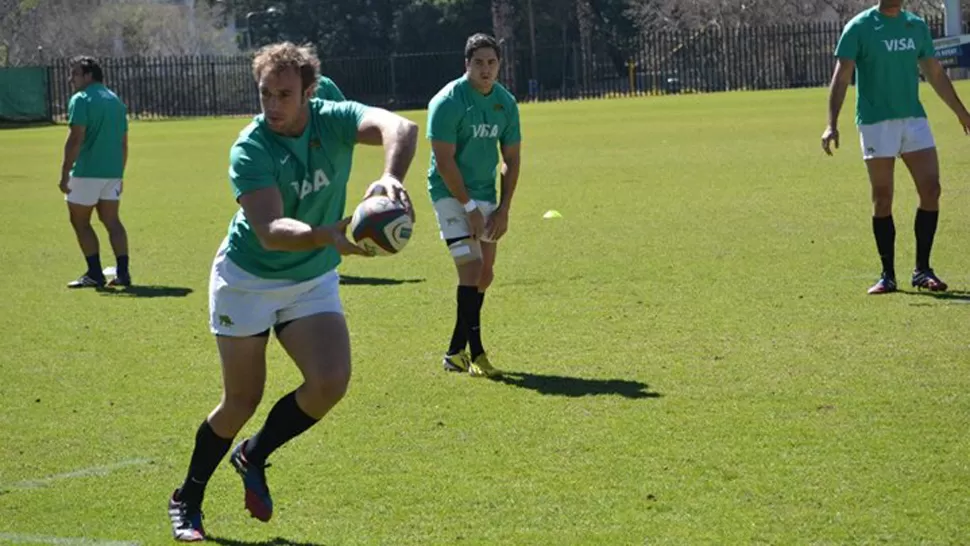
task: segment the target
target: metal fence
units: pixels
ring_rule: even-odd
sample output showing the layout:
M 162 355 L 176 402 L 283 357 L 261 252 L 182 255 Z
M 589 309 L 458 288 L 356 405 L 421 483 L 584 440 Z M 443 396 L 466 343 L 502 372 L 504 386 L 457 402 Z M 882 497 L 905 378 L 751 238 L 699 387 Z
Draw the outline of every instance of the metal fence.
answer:
M 826 86 L 833 68 L 833 51 L 843 27 L 837 22 L 752 28 L 710 28 L 694 31 L 656 33 L 621 43 L 598 36 L 588 41 L 539 46 L 533 51 L 513 43 L 506 44 L 502 80 L 520 100 L 564 100 L 580 98 L 763 89 L 775 89 Z M 248 56 L 227 57 L 102 58 L 106 84 L 121 96 L 135 119 L 240 115 L 250 115 L 260 110 Z M 393 109 L 423 108 L 438 89 L 463 71 L 462 51 L 355 58 L 324 58 L 323 69 L 351 99 Z M 48 66 L 48 119 L 63 120 L 70 95 L 68 59 L 57 59 Z M 928 20 L 935 37 L 942 36 L 943 20 Z

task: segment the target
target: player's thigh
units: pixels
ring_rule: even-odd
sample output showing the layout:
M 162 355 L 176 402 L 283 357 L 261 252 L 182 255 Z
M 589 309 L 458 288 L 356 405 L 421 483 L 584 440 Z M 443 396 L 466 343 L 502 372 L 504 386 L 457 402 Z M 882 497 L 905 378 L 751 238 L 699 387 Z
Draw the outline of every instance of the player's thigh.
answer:
M 458 268 L 470 264 L 476 264 L 480 266 L 483 259 L 482 248 L 482 242 L 474 240 L 468 235 L 444 239 L 450 255 Z
M 339 312 L 325 312 L 302 317 L 289 322 L 278 333 L 279 341 L 301 372 L 306 383 L 315 391 L 327 390 L 342 395 L 349 383 L 351 372 L 351 353 L 349 333 L 344 315 Z
M 865 161 L 872 192 L 874 198 L 879 197 L 891 197 L 893 193 L 895 169 L 895 158 L 873 158 Z
M 122 191 L 122 179 L 106 179 L 100 194 L 97 208 L 100 220 L 106 225 L 116 224 L 119 220 L 119 214 L 120 202 Z
M 106 200 L 102 199 L 97 202 L 96 208 L 99 220 L 106 226 L 111 226 L 120 222 L 120 200 Z
M 940 170 L 937 149 L 935 148 L 927 148 L 916 151 L 903 154 L 902 158 L 913 179 L 916 186 L 920 193 L 927 192 L 939 193 L 939 186 Z
M 219 336 L 244 338 L 266 332 L 275 324 L 277 311 L 285 303 L 276 291 L 269 288 L 261 289 L 258 281 L 227 258 L 223 247 L 216 255 L 210 272 L 209 295 L 210 331 Z
M 266 377 L 266 349 L 269 335 L 259 334 L 252 336 L 240 337 L 216 336 L 222 369 L 223 383 L 223 404 L 232 406 L 241 411 L 249 413 L 255 410 L 262 398 Z
M 67 203 L 70 222 L 76 226 L 84 226 L 91 223 L 90 222 L 94 207 L 92 206 L 85 205 L 69 202 Z
M 291 300 L 277 312 L 277 336 L 284 348 L 301 371 L 306 382 L 315 390 L 343 390 L 349 380 L 350 370 L 350 352 L 349 337 L 339 293 L 339 276 L 335 270 L 295 287 L 290 296 Z
M 901 154 L 905 129 L 905 120 L 887 120 L 878 123 L 859 126 L 860 142 L 863 158 L 867 162 L 874 159 L 894 158 Z
M 65 195 L 65 200 L 70 204 L 89 207 L 94 207 L 98 202 L 105 183 L 105 179 L 89 178 L 79 178 L 71 177 L 68 182 L 68 188 L 69 192 Z

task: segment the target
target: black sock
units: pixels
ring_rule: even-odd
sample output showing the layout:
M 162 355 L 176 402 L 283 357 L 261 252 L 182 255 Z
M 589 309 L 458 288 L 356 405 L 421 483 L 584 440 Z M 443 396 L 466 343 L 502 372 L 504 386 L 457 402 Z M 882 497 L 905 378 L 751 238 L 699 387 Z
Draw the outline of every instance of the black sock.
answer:
M 925 271 L 930 269 L 930 256 L 935 235 L 937 228 L 939 215 L 939 211 L 929 211 L 918 209 L 916 215 L 914 228 L 916 239 L 916 269 L 919 271 Z
M 87 264 L 88 269 L 87 271 L 87 275 L 92 278 L 102 278 L 103 274 L 99 254 L 93 254 L 85 257 Z
M 195 440 L 195 445 L 186 479 L 178 493 L 178 500 L 182 501 L 194 506 L 201 506 L 204 495 L 206 485 L 222 459 L 231 447 L 232 438 L 226 439 L 219 437 L 212 429 L 206 419 L 198 429 Z
M 480 327 L 480 299 L 477 286 L 458 286 L 458 308 L 464 324 L 472 359 L 476 358 L 485 352 L 482 346 Z
M 462 319 L 461 308 L 461 288 L 459 285 L 456 300 L 457 309 L 456 314 L 456 321 L 449 347 L 447 354 L 452 355 L 458 354 L 466 347 L 468 339 L 465 326 Z
M 873 217 L 872 222 L 872 227 L 881 261 L 884 275 L 895 278 L 894 259 L 895 228 L 892 215 L 884 217 Z
M 318 420 L 308 415 L 298 406 L 295 390 L 279 400 L 270 411 L 266 421 L 260 431 L 246 442 L 245 453 L 247 461 L 251 464 L 260 465 L 264 464 L 269 455 L 285 443 L 306 431 L 315 424 Z
M 117 256 L 117 276 L 121 277 L 125 277 L 129 276 L 129 257 L 126 255 L 122 256 Z

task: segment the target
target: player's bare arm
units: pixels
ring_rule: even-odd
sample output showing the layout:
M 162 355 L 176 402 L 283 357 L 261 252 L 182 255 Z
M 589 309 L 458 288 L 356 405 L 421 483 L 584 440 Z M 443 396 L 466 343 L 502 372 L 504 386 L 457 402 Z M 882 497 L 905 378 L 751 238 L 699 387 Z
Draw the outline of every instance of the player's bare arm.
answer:
M 128 153 L 128 134 L 129 133 L 125 132 L 122 138 L 122 151 L 123 161 L 122 165 L 124 171 L 127 167 Z
M 832 146 L 833 142 L 836 150 L 839 146 L 838 120 L 855 68 L 855 61 L 851 59 L 840 58 L 837 62 L 830 85 L 829 102 L 828 124 L 822 136 L 822 148 L 828 155 L 832 155 Z
M 311 226 L 295 219 L 283 217 L 282 195 L 276 186 L 255 190 L 240 196 L 239 202 L 251 226 L 264 248 L 276 251 L 306 251 L 332 245 L 337 247 L 341 254 L 369 255 L 366 251 L 350 242 L 345 235 L 345 230 L 351 219 L 346 218 L 335 224 L 323 226 Z
M 418 126 L 406 118 L 380 108 L 370 108 L 358 128 L 357 139 L 358 143 L 369 145 L 383 145 L 385 153 L 385 163 L 382 177 L 368 188 L 366 196 L 382 193 L 404 204 L 410 212 L 414 210 L 403 186 L 406 175 L 417 149 L 418 135 Z
M 59 184 L 60 190 L 65 194 L 69 193 L 68 182 L 70 177 L 70 173 L 80 153 L 81 147 L 85 138 L 86 130 L 85 126 L 71 125 L 68 136 L 65 142 L 61 176 Z
M 418 126 L 409 120 L 386 110 L 378 108 L 370 108 L 368 112 L 364 117 L 358 129 L 357 138 L 358 143 L 370 145 L 383 145 L 385 152 L 385 175 L 403 181 L 413 159 L 417 148 L 418 134 Z
M 497 241 L 505 234 L 508 228 L 509 213 L 513 196 L 518 183 L 521 161 L 521 143 L 501 147 L 503 161 L 500 184 L 501 190 L 500 203 L 494 214 L 490 217 L 486 230 L 487 235 L 490 240 Z
M 970 114 L 960 99 L 952 83 L 945 70 L 937 59 L 933 57 L 930 57 L 920 60 L 920 67 L 926 79 L 931 85 L 937 94 L 957 116 L 966 134 L 970 134 Z
M 479 240 L 485 231 L 485 219 L 481 212 L 476 208 L 470 211 L 467 210 L 472 201 L 466 189 L 462 175 L 455 158 L 457 149 L 455 144 L 432 139 L 431 144 L 438 171 L 450 193 L 466 208 L 472 239 Z

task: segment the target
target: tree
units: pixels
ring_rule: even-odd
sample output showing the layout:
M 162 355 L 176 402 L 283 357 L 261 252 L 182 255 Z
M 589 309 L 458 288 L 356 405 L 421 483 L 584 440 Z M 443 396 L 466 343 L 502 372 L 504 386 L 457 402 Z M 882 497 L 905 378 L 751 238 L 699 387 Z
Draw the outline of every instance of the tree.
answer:
M 236 51 L 234 39 L 223 31 L 219 11 L 203 3 L 193 11 L 182 6 L 156 3 L 145 0 L 19 0 L 0 0 L 0 7 L 8 10 L 0 23 L 1 44 L 7 47 L 10 64 L 39 64 L 53 58 L 85 54 L 97 56 L 232 54 Z
M 514 34 L 514 22 L 515 13 L 510 0 L 491 0 L 491 9 L 493 24 L 493 34 L 505 51 L 502 80 L 509 89 L 514 91 L 517 87 L 515 79 L 516 71 L 515 66 L 516 62 Z

